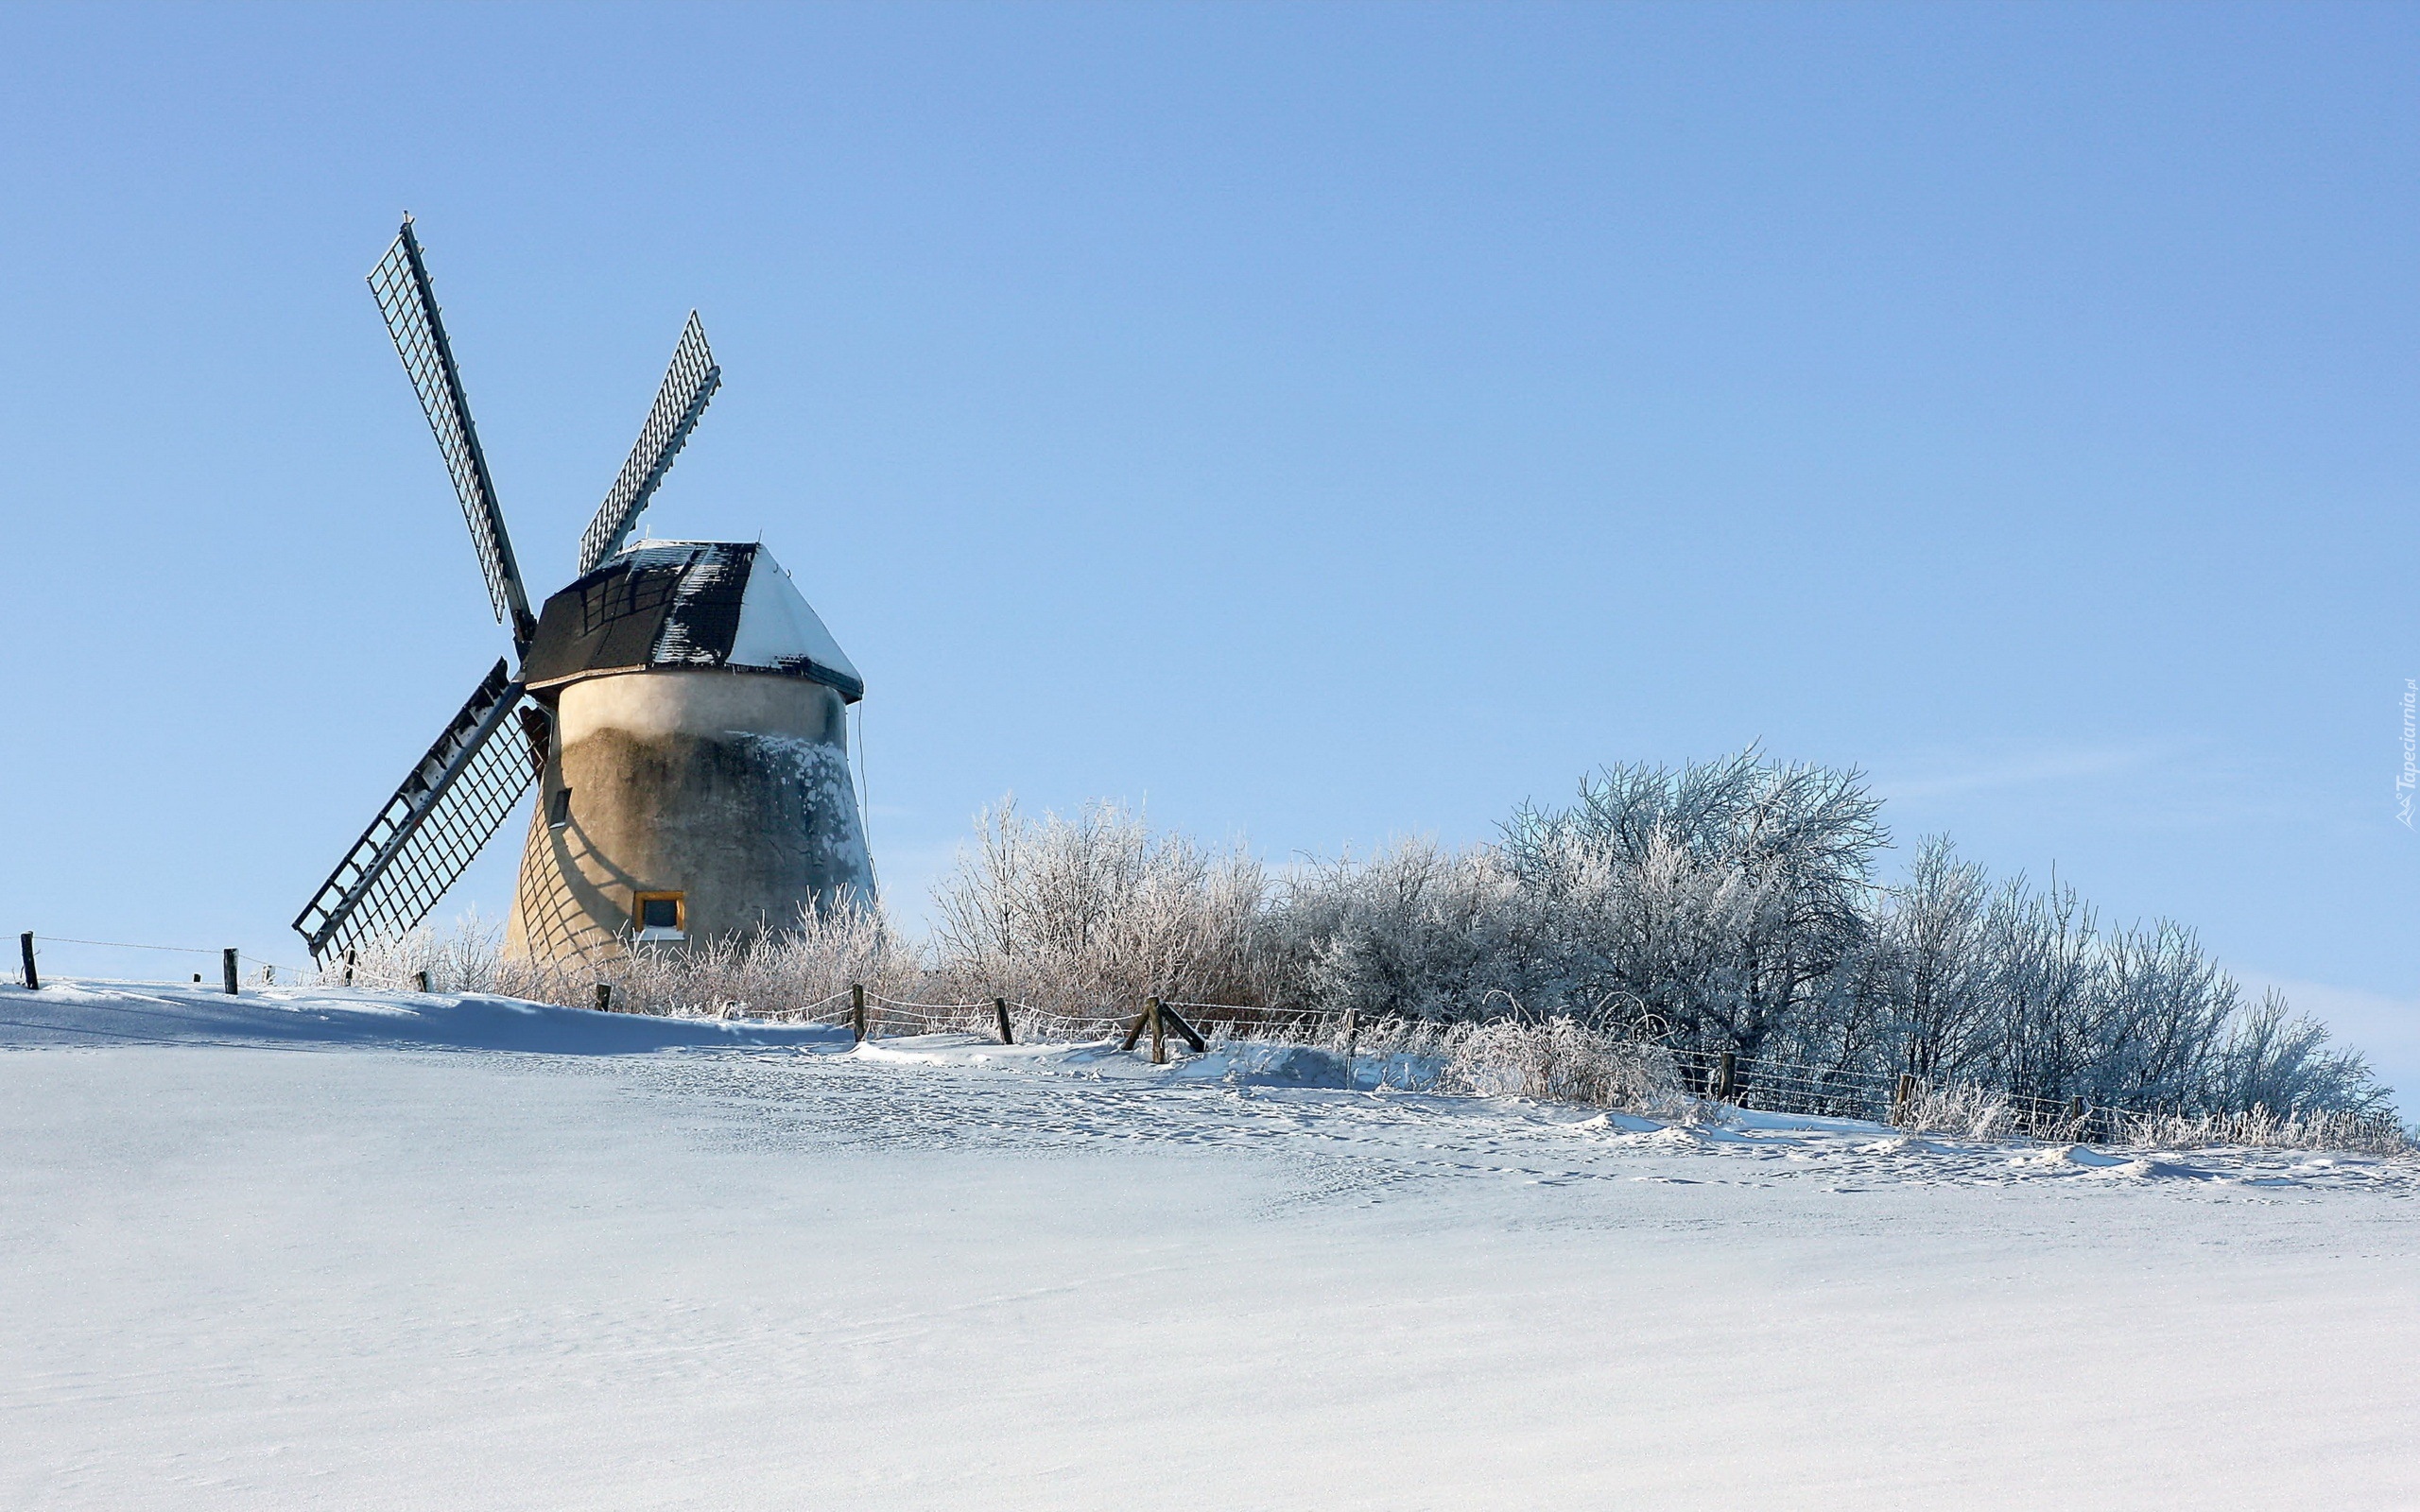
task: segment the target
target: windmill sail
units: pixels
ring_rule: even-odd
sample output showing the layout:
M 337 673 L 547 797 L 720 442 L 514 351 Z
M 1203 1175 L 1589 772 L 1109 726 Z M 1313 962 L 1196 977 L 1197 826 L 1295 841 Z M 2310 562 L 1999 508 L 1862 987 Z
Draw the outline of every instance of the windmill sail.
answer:
M 617 551 L 686 440 L 717 387 L 720 377 L 696 311 L 691 311 L 665 379 L 631 454 L 581 540 L 578 571 L 584 576 Z
M 400 936 L 420 925 L 494 833 L 544 766 L 547 733 L 543 714 L 525 709 L 520 730 L 508 730 L 524 692 L 500 659 L 294 923 L 318 960 L 367 939 Z
M 525 649 L 535 626 L 496 497 L 411 221 L 406 216 L 396 241 L 368 279 L 443 456 L 465 515 L 498 621 L 510 627 L 517 649 Z

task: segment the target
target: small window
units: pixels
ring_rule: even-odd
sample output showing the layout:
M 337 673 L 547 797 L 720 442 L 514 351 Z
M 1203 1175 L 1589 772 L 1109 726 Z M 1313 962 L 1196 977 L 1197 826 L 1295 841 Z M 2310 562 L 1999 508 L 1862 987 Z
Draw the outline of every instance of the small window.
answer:
M 551 828 L 562 829 L 570 823 L 570 805 L 572 790 L 566 786 L 557 790 L 551 797 L 548 808 L 548 823 Z
M 634 919 L 642 940 L 680 937 L 685 924 L 684 895 L 678 892 L 638 893 L 634 905 Z

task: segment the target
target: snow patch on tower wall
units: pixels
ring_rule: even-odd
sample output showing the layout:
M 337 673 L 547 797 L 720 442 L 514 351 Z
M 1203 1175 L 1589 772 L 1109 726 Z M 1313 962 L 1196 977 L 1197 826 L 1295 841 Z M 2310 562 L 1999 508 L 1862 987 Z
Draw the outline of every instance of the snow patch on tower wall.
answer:
M 847 750 L 828 742 L 791 735 L 732 731 L 731 736 L 750 748 L 766 770 L 782 772 L 804 794 L 808 849 L 814 867 L 834 879 L 855 878 L 865 898 L 873 898 L 872 868 L 862 831 Z

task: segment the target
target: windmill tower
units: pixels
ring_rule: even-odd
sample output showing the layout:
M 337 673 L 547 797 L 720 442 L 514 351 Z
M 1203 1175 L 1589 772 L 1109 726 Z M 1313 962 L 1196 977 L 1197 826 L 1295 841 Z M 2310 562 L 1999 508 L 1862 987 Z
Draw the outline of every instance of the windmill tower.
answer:
M 507 954 L 541 962 L 600 961 L 639 943 L 679 943 L 796 926 L 802 910 L 873 899 L 873 883 L 849 763 L 844 709 L 864 696 L 860 677 L 787 576 L 760 543 L 627 541 L 721 379 L 694 311 L 631 454 L 579 543 L 577 576 L 532 613 L 410 218 L 369 279 L 456 487 L 498 620 L 510 630 L 514 662 L 500 659 L 295 921 L 316 960 L 418 927 L 534 785 L 538 790 L 507 931 Z

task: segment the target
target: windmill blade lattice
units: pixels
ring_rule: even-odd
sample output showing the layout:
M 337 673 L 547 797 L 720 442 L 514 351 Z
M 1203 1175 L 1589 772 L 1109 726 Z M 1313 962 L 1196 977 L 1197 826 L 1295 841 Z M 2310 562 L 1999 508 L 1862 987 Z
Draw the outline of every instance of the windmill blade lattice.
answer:
M 442 454 L 470 529 L 498 621 L 511 627 L 517 649 L 526 649 L 535 626 L 495 493 L 411 221 L 406 218 L 394 244 L 370 275 L 369 282 Z
M 523 691 L 500 659 L 294 923 L 316 959 L 323 960 L 364 940 L 402 936 L 421 924 L 495 833 L 544 767 L 548 730 L 542 712 L 520 709 Z M 525 716 L 514 730 L 516 709 Z
M 578 570 L 584 576 L 617 552 L 705 409 L 719 383 L 719 368 L 715 363 L 696 311 L 691 311 L 665 379 L 629 459 L 581 539 Z

